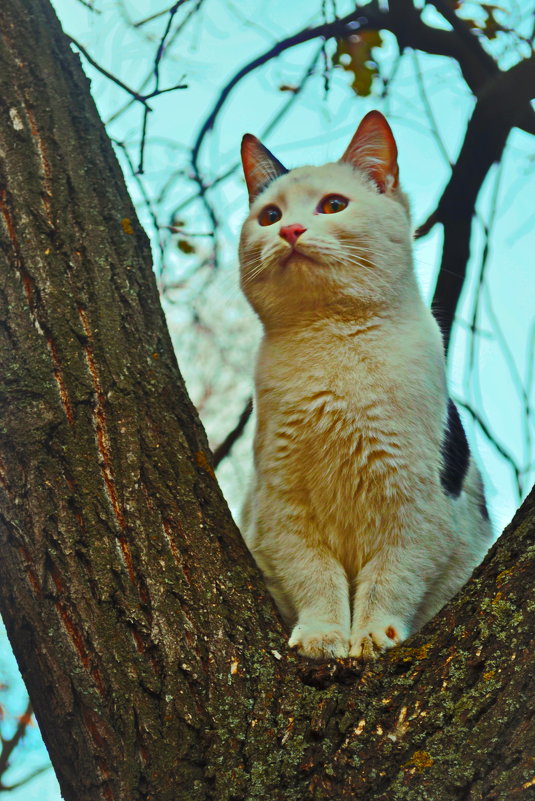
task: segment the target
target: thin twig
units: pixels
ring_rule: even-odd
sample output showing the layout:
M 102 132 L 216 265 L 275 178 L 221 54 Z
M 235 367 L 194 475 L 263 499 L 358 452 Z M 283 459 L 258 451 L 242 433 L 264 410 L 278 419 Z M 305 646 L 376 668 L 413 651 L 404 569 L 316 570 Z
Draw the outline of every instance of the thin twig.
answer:
M 442 138 L 426 91 L 424 79 L 421 71 L 417 52 L 414 49 L 412 53 L 416 80 L 422 102 L 428 118 L 435 141 L 447 164 L 451 167 L 452 163 Z
M 277 43 L 268 50 L 241 68 L 225 86 L 221 92 L 212 110 L 202 125 L 192 150 L 192 165 L 195 173 L 198 173 L 198 155 L 206 134 L 213 128 L 216 119 L 227 98 L 236 85 L 246 76 L 264 64 L 277 57 L 283 52 L 298 45 L 319 37 L 324 38 L 335 36 L 347 36 L 362 26 L 355 19 L 355 12 L 354 12 L 339 20 L 303 30 Z M 375 3 L 371 3 L 358 11 L 364 17 L 368 9 L 373 6 L 373 12 L 378 14 Z M 348 27 L 349 23 L 357 27 Z
M 139 160 L 137 169 L 137 173 L 141 175 L 144 173 L 144 165 L 145 147 L 147 131 L 148 118 L 148 114 L 150 110 L 147 106 L 145 106 L 143 116 L 139 155 Z
M 155 233 L 158 238 L 158 242 L 161 258 L 161 264 L 163 264 L 164 252 L 163 244 L 159 235 L 161 227 L 152 203 L 144 184 L 141 179 L 139 170 L 136 170 L 126 146 L 122 141 L 112 139 L 111 141 L 122 151 L 126 160 L 132 175 L 137 184 L 144 201 L 145 206 L 153 223 Z
M 515 476 L 517 492 L 520 500 L 523 493 L 521 475 L 520 471 L 513 456 L 507 451 L 505 447 L 498 442 L 491 432 L 489 428 L 478 413 L 467 403 L 457 398 L 454 399 L 455 404 L 466 410 L 478 425 L 487 439 L 503 458 L 506 461 L 510 464 Z
M 20 718 L 13 736 L 9 739 L 1 738 L 1 743 L 2 747 L 0 753 L 0 778 L 5 772 L 9 765 L 9 760 L 12 753 L 17 746 L 24 735 L 31 718 L 32 712 L 32 706 L 30 701 L 28 701 L 25 711 Z
M 436 211 L 431 214 L 423 224 L 416 228 L 414 234 L 414 238 L 417 239 L 421 238 L 427 235 L 439 221 L 437 211 Z
M 474 400 L 479 407 L 483 409 L 483 403 L 481 397 L 476 397 L 476 393 L 479 389 L 479 377 L 475 366 L 478 361 L 477 347 L 478 343 L 478 319 L 482 295 L 482 290 L 490 251 L 491 239 L 497 212 L 497 208 L 501 179 L 504 171 L 503 166 L 503 159 L 498 166 L 492 194 L 490 211 L 487 222 L 482 221 L 485 238 L 477 282 L 477 290 L 475 294 L 471 323 L 469 327 L 469 352 L 467 364 L 467 372 L 465 376 L 465 385 L 469 388 L 474 385 Z
M 140 94 L 127 85 L 116 76 L 111 73 L 95 61 L 86 49 L 75 39 L 69 35 L 67 37 L 72 44 L 79 50 L 90 64 L 102 74 L 121 88 L 135 99 L 150 109 L 148 106 L 146 97 Z
M 169 17 L 163 34 L 159 43 L 154 61 L 153 72 L 155 79 L 155 92 L 159 92 L 159 79 L 160 77 L 159 72 L 160 62 L 165 48 L 165 44 L 171 28 L 174 17 L 178 10 L 187 0 L 177 0 L 177 2 L 173 5 L 169 11 Z
M 99 64 L 80 43 L 71 36 L 68 36 L 69 41 L 79 50 L 90 64 L 102 74 L 121 88 L 130 95 L 134 100 L 143 104 L 148 111 L 152 110 L 147 101 L 162 94 L 179 89 L 187 89 L 189 85 L 181 82 L 168 88 L 162 89 L 158 88 L 145 95 L 134 90 L 117 77 L 111 73 Z
M 18 781 L 14 783 L 9 785 L 5 784 L 0 780 L 0 792 L 7 792 L 12 791 L 28 783 L 39 775 L 47 771 L 51 770 L 52 767 L 51 762 L 38 768 L 34 770 L 29 774 Z
M 88 0 L 78 0 L 78 3 L 79 2 L 87 8 L 94 13 L 99 14 L 103 13 L 102 12 L 102 11 L 94 7 L 93 3 Z
M 138 28 L 164 15 L 168 13 L 172 10 L 173 6 L 162 10 L 134 23 L 132 23 L 134 28 Z
M 322 53 L 323 44 L 315 53 L 306 69 L 302 79 L 294 91 L 265 128 L 263 128 L 260 134 L 261 138 L 267 137 L 282 120 L 295 103 L 310 78 L 314 75 L 315 69 Z M 233 165 L 224 172 L 215 178 L 206 186 L 205 191 L 210 191 L 220 183 L 235 173 L 241 165 L 241 161 L 236 161 Z M 201 197 L 200 192 L 193 194 L 180 203 L 173 211 L 171 217 L 172 219 L 191 203 Z M 163 192 L 159 199 L 161 201 L 163 198 Z

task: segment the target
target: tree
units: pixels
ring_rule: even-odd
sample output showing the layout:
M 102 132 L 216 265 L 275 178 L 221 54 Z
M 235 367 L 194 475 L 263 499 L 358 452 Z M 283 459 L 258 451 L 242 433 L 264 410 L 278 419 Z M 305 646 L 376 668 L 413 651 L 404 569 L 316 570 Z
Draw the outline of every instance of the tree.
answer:
M 376 663 L 365 667 L 345 661 L 314 665 L 287 653 L 285 634 L 217 487 L 205 434 L 183 386 L 163 318 L 151 269 L 150 252 L 76 58 L 70 51 L 47 0 L 33 0 L 29 14 L 22 0 L 4 3 L 0 77 L 2 110 L 0 184 L 2 424 L 0 430 L 1 543 L 0 603 L 8 632 L 66 800 L 125 799 L 296 799 L 528 798 L 534 784 L 529 761 L 535 735 L 526 728 L 531 706 L 533 541 L 535 502 L 533 492 L 467 587 L 420 633 Z

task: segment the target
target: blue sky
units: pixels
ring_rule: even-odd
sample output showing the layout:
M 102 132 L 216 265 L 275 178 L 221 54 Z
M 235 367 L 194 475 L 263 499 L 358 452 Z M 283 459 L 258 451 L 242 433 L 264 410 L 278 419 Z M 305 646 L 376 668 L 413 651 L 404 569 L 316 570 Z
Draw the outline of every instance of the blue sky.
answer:
M 514 386 L 529 374 L 534 302 L 533 174 L 535 165 L 532 137 L 514 129 L 503 164 L 492 169 L 480 195 L 472 245 L 471 278 L 464 293 L 448 366 L 452 394 L 475 406 L 504 448 L 526 465 L 535 458 L 526 452 L 526 422 L 521 415 L 522 403 Z M 394 78 L 387 99 L 358 98 L 348 89 L 349 75 L 341 70 L 332 70 L 328 94 L 321 71 L 309 80 L 295 104 L 265 142 L 288 167 L 339 158 L 363 114 L 378 106 L 387 114 L 397 140 L 402 184 L 410 195 L 415 223 L 423 222 L 435 206 L 451 170 L 443 152 L 454 162 L 475 100 L 462 83 L 457 65 L 445 59 L 409 53 L 399 62 L 395 39 L 386 32 L 380 54 L 381 73 Z M 195 259 L 209 253 L 206 215 L 199 201 L 187 204 L 180 213 L 197 251 L 196 257 L 168 248 L 165 273 L 181 287 L 163 301 L 179 361 L 193 399 L 198 404 L 212 442 L 216 444 L 233 425 L 251 388 L 251 372 L 258 327 L 237 288 L 236 243 L 247 200 L 239 171 L 210 194 L 221 220 L 220 267 L 216 276 L 207 269 L 190 278 Z M 190 87 L 152 100 L 143 189 L 154 199 L 172 174 L 188 170 L 187 151 L 226 81 L 243 65 L 283 37 L 322 19 L 310 13 L 311 2 L 279 0 L 239 3 L 205 0 L 197 18 L 184 31 L 179 46 L 162 63 L 162 86 L 170 86 L 184 78 Z M 140 88 L 166 23 L 166 15 L 132 32 L 126 19 L 139 20 L 167 7 L 166 2 L 124 0 L 122 8 L 110 0 L 94 0 L 102 15 L 91 12 L 75 0 L 53 0 L 66 31 L 80 41 L 100 63 L 134 89 Z M 205 177 L 212 180 L 236 163 L 242 134 L 247 131 L 259 135 L 289 97 L 279 86 L 299 83 L 319 44 L 313 41 L 291 51 L 250 76 L 230 96 L 201 152 L 200 163 Z M 491 513 L 497 533 L 510 519 L 519 502 L 511 471 L 467 414 L 463 416 L 471 442 L 484 473 Z M 424 297 L 430 301 L 439 259 L 442 232 L 438 229 L 415 245 L 415 265 Z M 251 431 L 235 449 L 234 459 L 221 467 L 220 478 L 232 509 L 237 511 L 246 474 Z M 485 225 L 496 204 L 479 319 L 481 332 L 472 368 L 465 324 L 471 320 L 485 238 Z M 82 60 L 103 119 L 108 119 L 129 100 L 127 95 Z M 137 104 L 109 125 L 109 135 L 125 143 L 134 162 L 138 157 L 141 111 Z M 56 801 L 60 796 L 51 771 L 10 796 L 13 801 Z M 192 184 L 179 174 L 158 210 L 167 218 L 193 194 Z M 23 691 L 6 648 L 2 651 L 0 671 L 8 677 L 11 688 L 8 706 L 15 713 L 21 710 Z M 43 749 L 35 731 L 28 738 L 23 769 L 42 763 Z M 493 44 L 504 69 L 523 53 L 521 48 L 507 50 L 499 40 Z M 422 90 L 414 77 L 419 73 L 439 131 L 440 144 L 426 117 Z M 139 215 L 152 239 L 158 263 L 157 238 L 148 208 L 141 204 Z M 119 152 L 133 198 L 141 201 L 140 188 Z M 351 3 L 337 2 L 338 15 L 348 13 Z M 426 10 L 430 23 L 444 25 L 436 13 Z M 184 4 L 176 20 L 184 19 L 192 2 Z M 192 324 L 194 311 L 204 324 Z M 500 4 L 515 9 L 517 2 Z

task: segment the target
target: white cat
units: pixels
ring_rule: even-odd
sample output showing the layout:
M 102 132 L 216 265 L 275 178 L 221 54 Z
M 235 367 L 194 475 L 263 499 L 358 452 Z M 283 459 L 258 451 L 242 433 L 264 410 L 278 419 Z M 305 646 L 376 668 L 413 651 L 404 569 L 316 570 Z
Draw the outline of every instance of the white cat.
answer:
M 251 134 L 243 137 L 242 158 L 251 204 L 240 241 L 241 285 L 265 327 L 256 369 L 255 474 L 244 509 L 243 535 L 284 618 L 292 628 L 289 644 L 306 656 L 320 659 L 349 656 L 368 659 L 399 643 L 431 617 L 464 584 L 492 541 L 480 476 L 470 454 L 456 408 L 448 399 L 441 332 L 421 299 L 413 271 L 408 203 L 398 184 L 397 149 L 387 121 L 375 110 L 364 118 L 341 160 L 318 167 L 303 167 L 289 171 Z

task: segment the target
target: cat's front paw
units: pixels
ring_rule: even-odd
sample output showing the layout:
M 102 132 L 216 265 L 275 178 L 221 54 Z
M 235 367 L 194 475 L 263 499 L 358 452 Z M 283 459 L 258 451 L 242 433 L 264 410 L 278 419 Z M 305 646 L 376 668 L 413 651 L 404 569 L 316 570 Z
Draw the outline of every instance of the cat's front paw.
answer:
M 338 627 L 326 624 L 307 625 L 297 624 L 292 631 L 289 641 L 289 646 L 294 649 L 300 654 L 309 658 L 319 660 L 323 660 L 348 657 L 349 643 L 347 635 Z
M 408 635 L 408 631 L 404 625 L 399 623 L 385 623 L 383 622 L 376 624 L 372 622 L 368 626 L 352 634 L 350 644 L 349 656 L 366 661 L 374 660 L 382 653 L 396 645 L 400 644 Z

